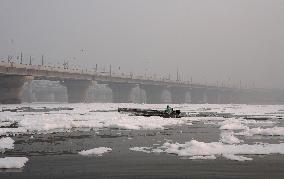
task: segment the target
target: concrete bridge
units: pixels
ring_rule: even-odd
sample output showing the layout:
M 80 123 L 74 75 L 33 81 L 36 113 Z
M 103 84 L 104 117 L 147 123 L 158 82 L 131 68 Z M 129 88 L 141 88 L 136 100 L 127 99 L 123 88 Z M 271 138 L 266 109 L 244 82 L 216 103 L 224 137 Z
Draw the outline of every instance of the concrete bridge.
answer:
M 61 84 L 67 88 L 68 101 L 69 103 L 86 102 L 87 90 L 94 80 L 95 81 L 100 84 L 107 84 L 110 89 L 112 90 L 113 102 L 120 103 L 125 102 L 129 102 L 130 93 L 132 89 L 138 85 L 141 89 L 145 90 L 147 99 L 146 100 L 147 103 L 161 103 L 161 95 L 164 90 L 167 90 L 171 93 L 172 103 L 186 103 L 186 98 L 190 97 L 192 103 L 233 103 L 238 101 L 238 97 L 239 89 L 197 84 L 191 84 L 187 82 L 169 80 L 138 77 L 133 75 L 119 75 L 108 73 L 107 74 L 80 70 L 73 70 L 56 67 L 33 65 L 27 65 L 12 63 L 0 62 L 0 103 L 6 104 L 13 103 L 21 103 L 22 90 L 24 83 L 35 79 L 38 80 L 43 80 L 60 81 Z

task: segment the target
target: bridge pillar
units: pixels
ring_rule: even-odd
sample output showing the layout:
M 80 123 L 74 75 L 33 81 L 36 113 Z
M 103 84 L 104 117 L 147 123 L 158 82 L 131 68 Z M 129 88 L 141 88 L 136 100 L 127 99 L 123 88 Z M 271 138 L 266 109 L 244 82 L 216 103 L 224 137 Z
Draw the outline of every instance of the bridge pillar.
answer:
M 24 84 L 22 97 L 22 101 L 26 102 L 31 103 L 33 102 L 35 98 L 34 97 L 33 88 L 32 81 L 30 80 Z
M 136 85 L 137 84 L 121 83 L 117 83 L 113 82 L 108 84 L 108 87 L 111 88 L 112 92 L 112 99 L 113 103 L 131 103 L 131 94 L 132 90 Z
M 3 75 L 5 76 L 0 76 L 0 103 L 5 104 L 17 104 L 21 103 L 24 84 L 25 82 L 33 79 L 33 77 L 29 76 L 25 76 L 7 75 Z
M 92 85 L 92 81 L 86 80 L 73 80 L 69 79 L 61 82 L 61 84 L 67 88 L 68 102 L 71 103 L 79 103 L 86 102 L 87 92 L 90 85 Z
M 166 88 L 162 90 L 161 97 L 161 103 L 166 103 L 167 104 L 172 103 L 171 91 L 168 89 Z
M 191 102 L 194 104 L 198 104 L 207 103 L 207 96 L 206 89 L 204 88 L 193 88 L 191 91 Z
M 165 88 L 164 86 L 154 85 L 140 85 L 140 88 L 144 90 L 145 90 L 146 96 L 146 103 L 153 104 L 161 104 L 163 102 L 162 99 L 162 95 L 163 91 Z
M 27 94 L 28 102 L 31 103 L 33 102 L 34 98 L 33 93 L 32 80 L 28 80 L 27 85 L 27 91 L 28 89 Z
M 170 87 L 169 89 L 171 93 L 172 101 L 172 103 L 177 104 L 183 104 L 189 102 L 188 99 L 188 95 L 190 95 L 190 92 L 188 88 L 180 87 Z
M 185 103 L 192 103 L 191 96 L 191 92 L 189 91 L 187 91 L 185 95 L 186 96 L 185 99 Z

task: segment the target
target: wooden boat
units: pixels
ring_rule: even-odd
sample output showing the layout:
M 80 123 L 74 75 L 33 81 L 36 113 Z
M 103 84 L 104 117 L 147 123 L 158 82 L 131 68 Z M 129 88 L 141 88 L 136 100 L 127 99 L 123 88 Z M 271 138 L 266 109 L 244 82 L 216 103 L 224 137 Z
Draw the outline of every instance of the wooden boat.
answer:
M 181 114 L 180 110 L 174 110 L 170 113 L 165 112 L 167 111 L 159 110 L 146 109 L 130 108 L 118 108 L 118 112 L 123 113 L 129 113 L 136 116 L 143 116 L 147 117 L 154 116 L 159 116 L 165 118 L 178 118 L 182 117 L 179 115 Z

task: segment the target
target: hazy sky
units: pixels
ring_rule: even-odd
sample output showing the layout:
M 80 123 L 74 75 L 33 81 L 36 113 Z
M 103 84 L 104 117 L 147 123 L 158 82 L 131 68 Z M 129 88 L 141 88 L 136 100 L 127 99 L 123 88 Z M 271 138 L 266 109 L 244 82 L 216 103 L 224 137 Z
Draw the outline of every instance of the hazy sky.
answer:
M 19 55 L 21 50 L 27 59 L 30 54 L 39 64 L 41 54 L 45 54 L 45 61 L 55 63 L 67 60 L 74 64 L 91 67 L 98 63 L 99 68 L 112 64 L 113 70 L 118 72 L 118 66 L 125 72 L 166 74 L 171 73 L 172 78 L 175 78 L 177 66 L 183 78 L 187 80 L 192 77 L 193 81 L 210 82 L 223 81 L 238 84 L 240 80 L 251 85 L 254 80 L 256 87 L 271 87 L 284 88 L 284 0 L 279 0 L 0 0 L 0 58 L 5 58 L 9 55 Z

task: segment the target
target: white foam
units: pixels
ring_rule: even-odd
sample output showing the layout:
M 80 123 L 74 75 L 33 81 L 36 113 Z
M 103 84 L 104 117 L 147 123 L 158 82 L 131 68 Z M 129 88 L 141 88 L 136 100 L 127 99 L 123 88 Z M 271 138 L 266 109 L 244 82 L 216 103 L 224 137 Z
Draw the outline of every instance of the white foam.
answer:
M 216 159 L 216 156 L 214 155 L 209 155 L 205 156 L 193 156 L 188 159 L 197 160 L 197 159 L 200 160 L 208 160 L 208 159 L 212 160 Z
M 28 158 L 24 157 L 6 157 L 4 158 L 0 158 L 0 168 L 5 169 L 16 168 L 20 168 L 24 167 L 25 164 L 28 160 Z
M 149 147 L 131 147 L 133 148 L 129 148 L 129 150 L 136 151 L 140 152 L 151 153 L 151 149 L 153 148 Z
M 27 129 L 26 129 L 22 127 L 18 128 L 0 128 L 0 136 L 14 134 L 28 133 Z
M 101 112 L 91 113 L 91 112 L 84 115 L 77 113 L 67 113 L 45 114 L 35 113 L 34 115 L 16 116 L 10 116 L 12 121 L 14 118 L 18 118 L 18 122 L 19 128 L 0 128 L 0 135 L 14 134 L 23 133 L 47 133 L 57 131 L 65 131 L 74 128 L 80 129 L 85 128 L 119 128 L 124 129 L 139 130 L 143 129 L 150 130 L 158 129 L 163 130 L 167 126 L 176 125 L 180 125 L 188 123 L 186 119 L 178 119 L 155 117 L 151 117 L 149 118 L 141 116 L 130 116 L 126 114 L 121 114 L 117 112 Z
M 238 138 L 234 136 L 234 133 L 230 132 L 223 132 L 219 135 L 221 136 L 220 141 L 227 144 L 238 144 L 242 142 L 244 141 L 238 139 Z
M 229 159 L 229 160 L 242 161 L 249 161 L 254 159 L 242 156 L 231 154 L 222 154 L 223 157 Z
M 125 104 L 103 103 L 95 103 L 91 104 L 29 104 L 30 107 L 35 108 L 41 108 L 45 107 L 49 108 L 68 107 L 74 108 L 74 110 L 64 111 L 52 111 L 47 113 L 43 112 L 0 112 L 0 120 L 4 127 L 15 122 L 18 124 L 19 128 L 0 128 L 0 135 L 10 135 L 28 133 L 49 133 L 59 131 L 67 131 L 71 129 L 83 130 L 93 128 L 118 128 L 134 130 L 156 130 L 154 129 L 165 130 L 168 126 L 195 125 L 191 122 L 200 121 L 207 123 L 219 125 L 221 130 L 246 130 L 249 124 L 262 124 L 253 120 L 235 119 L 225 119 L 221 117 L 189 117 L 177 119 L 154 117 L 128 116 L 129 115 L 116 112 L 118 107 L 152 109 L 164 109 L 166 105 L 160 104 Z M 230 113 L 240 115 L 265 115 L 265 113 L 272 113 L 284 108 L 283 106 L 237 105 L 225 104 L 227 105 L 203 104 L 184 104 L 180 105 L 171 105 L 175 109 L 181 109 L 181 111 L 195 114 L 205 109 L 211 112 L 215 112 Z M 0 110 L 6 108 L 24 107 L 25 103 L 18 105 L 0 105 Z M 100 111 L 98 110 L 108 111 L 110 112 L 90 112 L 93 111 Z
M 284 127 L 279 127 L 267 128 L 263 128 L 257 127 L 259 128 L 253 128 L 249 129 L 249 128 L 242 132 L 236 134 L 240 135 L 251 136 L 255 135 L 272 136 L 283 136 L 284 134 Z
M 229 119 L 222 122 L 219 122 L 220 127 L 221 125 L 220 129 L 223 130 L 242 130 L 247 128 L 248 127 L 243 124 L 242 125 L 242 121 L 238 119 Z
M 89 155 L 94 155 L 101 156 L 105 153 L 111 152 L 113 150 L 110 148 L 104 147 L 100 147 L 98 148 L 91 149 L 89 150 L 85 150 L 78 152 L 80 155 L 88 156 Z
M 14 142 L 15 142 L 12 138 L 8 137 L 2 137 L 4 138 L 0 138 L 0 151 L 4 150 L 5 149 L 13 149 L 14 147 Z
M 164 149 L 165 152 L 173 154 L 178 154 L 176 155 L 184 157 L 203 156 L 210 156 L 215 155 L 226 156 L 226 158 L 236 160 L 250 160 L 250 159 L 237 156 L 233 156 L 236 155 L 249 154 L 253 155 L 255 154 L 259 155 L 260 154 L 264 155 L 271 154 L 284 154 L 284 143 L 276 144 L 260 144 L 250 145 L 246 144 L 236 145 L 232 145 L 224 144 L 220 142 L 213 142 L 209 143 L 201 142 L 194 140 L 189 141 L 191 142 L 187 142 L 184 144 L 175 143 L 173 144 L 169 143 L 165 143 L 161 148 Z

